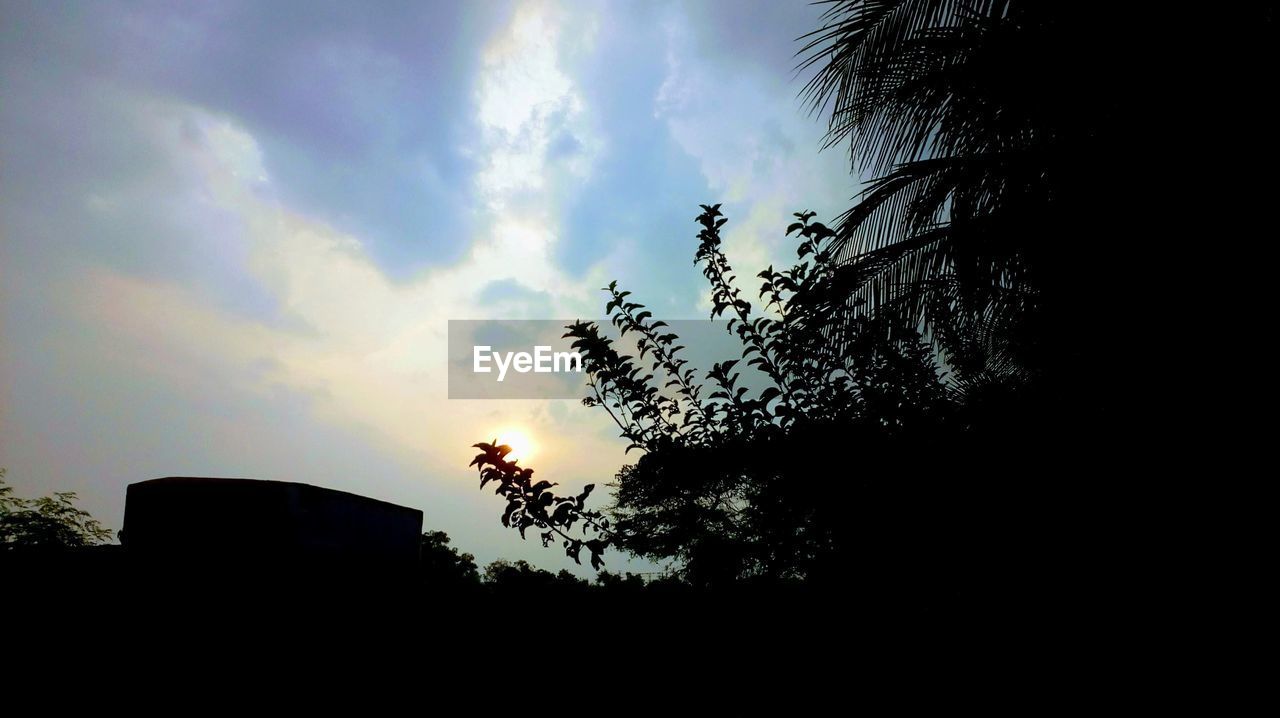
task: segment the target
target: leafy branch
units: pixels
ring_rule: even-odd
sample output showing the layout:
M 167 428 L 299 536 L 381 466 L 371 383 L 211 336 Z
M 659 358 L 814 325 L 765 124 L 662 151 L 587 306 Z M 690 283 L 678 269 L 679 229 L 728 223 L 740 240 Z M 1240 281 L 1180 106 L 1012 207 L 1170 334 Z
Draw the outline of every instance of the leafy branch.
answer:
M 508 499 L 502 525 L 520 531 L 539 529 L 544 546 L 557 541 L 576 562 L 583 548 L 591 552 L 593 568 L 602 565 L 601 552 L 610 547 L 653 558 L 680 558 L 688 571 L 713 584 L 716 573 L 731 565 L 733 575 L 795 576 L 801 556 L 815 557 L 830 544 L 830 534 L 812 524 L 836 509 L 816 504 L 788 479 L 806 471 L 830 473 L 822 458 L 849 432 L 884 433 L 915 421 L 915 408 L 928 403 L 935 380 L 928 352 L 909 331 L 892 342 L 866 319 L 834 345 L 858 349 L 854 354 L 839 354 L 810 307 L 795 298 L 815 290 L 832 275 L 834 232 L 808 212 L 799 212 L 786 234 L 798 237 L 798 265 L 782 271 L 764 270 L 760 292 L 764 315 L 758 317 L 735 284 L 735 273 L 722 249 L 721 231 L 726 222 L 718 205 L 702 205 L 696 260 L 712 288 L 713 319 L 729 312 L 729 329 L 743 345 L 741 357 L 715 363 L 701 378 L 683 357 L 679 335 L 614 281 L 602 290 L 609 296 L 605 309 L 619 337 L 606 337 L 597 323 L 579 320 L 567 326 L 565 336 L 582 358 L 589 394 L 582 403 L 604 408 L 639 458 L 616 473 L 614 503 L 602 512 L 585 507 L 593 485 L 577 496 L 558 496 L 551 481 L 533 481 L 533 471 L 506 459 L 510 449 L 495 442 L 475 444 L 482 488 L 496 481 L 496 493 Z M 744 375 L 750 366 L 770 383 L 753 393 Z M 632 339 L 636 354 L 624 353 L 616 343 Z M 811 458 L 812 446 L 824 447 Z
M 110 542 L 111 532 L 100 524 L 89 512 L 74 506 L 79 496 L 74 492 L 56 492 L 51 495 L 34 499 L 25 499 L 14 496 L 12 487 L 4 483 L 5 469 L 0 469 L 0 549 L 5 551 L 26 548 L 73 548 L 97 545 Z
M 481 490 L 490 482 L 497 482 L 495 493 L 507 499 L 507 506 L 502 516 L 503 527 L 516 528 L 524 539 L 529 528 L 538 528 L 544 548 L 558 539 L 569 557 L 580 563 L 580 553 L 585 548 L 590 552 L 592 568 L 598 569 L 604 565 L 603 554 L 614 538 L 607 519 L 600 512 L 586 509 L 585 503 L 595 486 L 589 483 L 579 495 L 570 497 L 557 496 L 549 490 L 558 484 L 546 481 L 533 482 L 534 469 L 518 467 L 517 462 L 505 459 L 512 450 L 510 446 L 498 444 L 495 438 L 492 443 L 474 444 L 482 451 L 469 464 L 479 468 Z M 579 524 L 580 538 L 572 534 L 575 524 Z M 588 533 L 596 534 L 594 538 L 586 539 Z

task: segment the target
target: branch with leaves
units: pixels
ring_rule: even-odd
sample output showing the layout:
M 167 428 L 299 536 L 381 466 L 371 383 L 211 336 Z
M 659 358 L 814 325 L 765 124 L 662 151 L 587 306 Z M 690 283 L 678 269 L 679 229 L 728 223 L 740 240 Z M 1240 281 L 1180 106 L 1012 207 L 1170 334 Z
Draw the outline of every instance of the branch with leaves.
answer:
M 721 230 L 727 222 L 717 205 L 702 205 L 696 260 L 713 289 L 713 319 L 732 309 L 729 328 L 743 344 L 741 357 L 716 363 L 701 376 L 681 355 L 680 337 L 614 281 L 603 289 L 609 298 L 605 307 L 618 338 L 606 337 L 597 323 L 579 320 L 565 328 L 573 349 L 581 355 L 590 391 L 583 404 L 604 408 L 639 459 L 617 473 L 615 503 L 603 512 L 586 508 L 593 485 L 577 496 L 557 495 L 551 482 L 533 480 L 533 471 L 506 459 L 510 449 L 495 442 L 474 445 L 482 451 L 471 463 L 479 469 L 482 488 L 493 482 L 508 503 L 501 522 L 525 535 L 529 528 L 539 529 L 544 546 L 556 541 L 577 561 L 585 548 L 598 569 L 603 551 L 610 547 L 655 558 L 677 557 L 705 572 L 709 556 L 735 552 L 736 571 L 770 571 L 781 576 L 779 527 L 762 530 L 763 522 L 774 521 L 777 475 L 788 472 L 787 462 L 768 457 L 771 452 L 794 450 L 792 433 L 808 432 L 817 422 L 845 422 L 869 405 L 862 393 L 896 380 L 886 380 L 886 353 L 869 345 L 867 357 L 853 361 L 836 353 L 814 317 L 794 307 L 794 297 L 813 289 L 831 275 L 834 232 L 802 211 L 786 232 L 797 235 L 800 264 L 782 271 L 764 270 L 759 295 L 766 315 L 754 316 L 722 247 Z M 742 376 L 750 366 L 770 383 L 753 395 Z M 754 546 L 773 558 L 745 559 L 752 552 L 742 546 Z M 625 337 L 636 347 L 634 356 L 618 346 Z M 813 512 L 806 508 L 787 521 L 800 520 Z M 821 541 L 811 530 L 803 542 Z
M 4 483 L 5 469 L 0 469 L 0 550 L 77 548 L 102 544 L 111 541 L 111 532 L 100 524 L 90 513 L 76 506 L 77 494 L 73 492 L 56 492 L 51 495 L 34 499 L 25 499 L 14 496 L 12 487 Z
M 532 478 L 534 469 L 517 466 L 517 461 L 509 461 L 505 458 L 512 450 L 510 446 L 498 444 L 495 438 L 490 444 L 483 442 L 473 445 L 481 450 L 470 463 L 479 469 L 481 490 L 491 482 L 497 483 L 494 493 L 507 499 L 507 506 L 502 516 L 502 522 L 505 527 L 517 529 L 524 539 L 529 528 L 538 528 L 544 548 L 559 540 L 569 557 L 580 563 L 580 554 L 584 548 L 588 550 L 592 567 L 598 569 L 604 565 L 603 553 L 613 539 L 608 520 L 600 512 L 586 509 L 585 503 L 595 486 L 589 483 L 579 495 L 571 497 L 556 496 L 550 489 L 558 484 L 543 480 L 535 483 Z M 579 525 L 580 538 L 573 533 L 575 524 Z M 593 538 L 585 538 L 589 534 L 594 534 Z

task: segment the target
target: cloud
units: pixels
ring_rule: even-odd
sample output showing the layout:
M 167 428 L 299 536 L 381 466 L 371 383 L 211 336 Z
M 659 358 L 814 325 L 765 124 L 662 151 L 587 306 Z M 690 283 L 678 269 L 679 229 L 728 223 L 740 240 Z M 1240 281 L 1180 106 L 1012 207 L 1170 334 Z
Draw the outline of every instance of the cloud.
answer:
M 41 345 L 56 357 L 47 367 L 5 356 L 4 372 L 46 376 L 49 369 L 89 377 L 80 431 L 110 424 L 130 400 L 93 384 L 136 388 L 153 403 L 185 408 L 136 417 L 138 425 L 111 428 L 123 445 L 86 450 L 99 463 L 120 470 L 109 480 L 99 476 L 89 496 L 123 496 L 123 483 L 151 477 L 132 473 L 121 456 L 165 436 L 190 451 L 181 462 L 168 452 L 169 465 L 193 466 L 189 473 L 235 473 L 266 477 L 288 465 L 299 435 L 347 437 L 331 447 L 309 447 L 349 469 L 350 463 L 333 453 L 379 457 L 368 474 L 317 470 L 314 457 L 288 476 L 425 507 L 429 519 L 482 556 L 524 556 L 548 565 L 564 561 L 500 532 L 493 497 L 479 494 L 467 465 L 470 444 L 505 426 L 522 426 L 539 440 L 539 468 L 567 487 L 611 475 L 622 460 L 622 445 L 600 430 L 608 418 L 573 403 L 553 410 L 541 403 L 451 402 L 446 399 L 446 320 L 482 317 L 507 302 L 487 287 L 542 297 L 550 317 L 586 314 L 594 305 L 599 273 L 568 277 L 555 263 L 558 208 L 565 177 L 585 177 L 598 139 L 589 128 L 590 113 L 557 63 L 558 44 L 563 23 L 544 5 L 528 5 L 487 46 L 474 109 L 485 132 L 473 151 L 482 169 L 474 178 L 474 191 L 485 198 L 465 253 L 456 262 L 426 267 L 407 280 L 390 277 L 373 258 L 366 239 L 293 207 L 261 141 L 239 117 L 184 100 L 122 86 L 98 85 L 78 99 L 102 140 L 75 165 L 65 165 L 48 182 L 61 188 L 57 202 L 26 209 L 6 203 L 6 234 L 15 231 L 22 245 L 19 264 L 47 280 L 10 286 L 9 291 L 56 300 L 37 317 L 16 317 L 5 326 L 8 338 L 40 337 L 49 325 L 62 328 Z M 203 276 L 207 265 L 160 257 L 165 250 L 181 253 L 208 243 L 210 258 L 234 257 L 234 282 L 267 288 L 272 312 L 233 312 L 220 297 L 228 283 Z M 66 244 L 52 268 L 43 267 L 49 248 L 37 246 L 31 229 L 57 216 L 59 206 L 76 218 L 57 226 Z M 513 68 L 532 68 L 510 117 L 497 115 L 491 95 L 511 87 Z M 144 230 L 135 238 L 124 232 L 118 246 L 99 246 L 93 227 L 116 223 Z M 27 418 L 69 438 L 77 429 L 61 414 Z M 581 149 L 568 158 L 547 158 L 552 139 L 569 135 Z M 40 459 L 23 447 L 7 446 L 16 474 Z M 256 407 L 289 414 L 288 426 L 273 426 L 250 413 Z M 137 241 L 139 262 L 118 261 L 126 242 Z M 497 171 L 508 166 L 525 173 L 508 182 Z M 47 399 L 22 393 L 22 408 Z M 192 449 L 192 436 L 206 437 L 204 449 Z M 133 149 L 126 158 L 113 151 L 123 143 Z
M 730 253 L 750 265 L 782 252 L 781 230 L 793 209 L 842 209 L 850 190 L 842 159 L 835 153 L 813 165 L 819 128 L 797 113 L 781 67 L 734 59 L 763 29 L 750 23 L 708 24 L 702 6 L 565 6 L 533 1 L 468 10 L 434 6 L 367 14 L 344 4 L 305 12 L 281 3 L 230 3 L 198 8 L 87 6 L 68 24 L 58 8 L 22 7 L 0 34 L 0 189 L 0 330 L 0 454 L 14 481 L 39 475 L 43 490 L 76 488 L 117 527 L 126 483 L 165 474 L 243 475 L 308 481 L 419 506 L 465 550 L 564 566 L 565 560 L 502 531 L 494 497 L 476 492 L 468 445 L 500 428 L 519 425 L 539 440 L 538 471 L 568 488 L 607 479 L 626 459 L 607 416 L 572 402 L 447 401 L 447 319 L 593 317 L 602 309 L 599 288 L 615 277 L 663 316 L 696 317 L 701 278 L 691 264 L 697 202 L 728 203 Z
M 704 34 L 706 15 L 718 17 L 719 13 L 696 4 L 674 10 L 664 23 L 666 75 L 655 99 L 655 115 L 664 121 L 674 141 L 698 162 L 701 172 L 730 220 L 724 232 L 726 254 L 742 274 L 752 275 L 767 265 L 793 264 L 795 243 L 783 236 L 792 212 L 811 209 L 827 222 L 846 209 L 857 188 L 844 155 L 837 150 L 818 153 L 824 128 L 814 119 L 803 114 L 796 94 L 802 83 L 794 79 L 779 37 L 787 37 L 782 27 L 796 27 L 794 37 L 802 33 L 804 15 L 789 7 L 785 14 L 775 7 L 770 15 L 788 18 L 786 23 L 712 24 L 715 29 Z M 725 57 L 768 27 L 770 63 L 730 62 Z M 703 307 L 709 306 L 708 294 L 704 294 Z
M 477 129 L 468 107 L 479 63 L 477 48 L 507 19 L 505 3 L 412 3 L 369 9 L 358 5 L 231 0 L 213 5 L 176 5 L 164 3 L 60 3 L 56 1 L 6 8 L 6 21 L 0 28 L 0 73 L 7 98 L 23 97 L 24 104 L 0 108 L 9 117 L 52 118 L 66 125 L 101 115 L 29 110 L 24 103 L 42 94 L 42 103 L 66 108 L 108 88 L 136 90 L 232 115 L 256 139 L 282 195 L 295 209 L 362 238 L 369 253 L 387 274 L 402 280 L 428 264 L 458 260 L 474 229 L 468 225 L 469 181 L 475 167 L 462 148 Z M 87 144 L 91 132 L 72 142 Z
M 585 179 L 601 141 L 590 126 L 590 116 L 572 79 L 566 75 L 559 62 L 563 43 L 590 44 L 590 23 L 543 2 L 526 2 L 518 7 L 507 29 L 485 47 L 477 88 L 478 122 L 481 129 L 483 162 L 475 183 L 488 209 L 499 214 L 509 210 L 512 200 L 523 192 L 549 189 L 549 152 L 555 139 L 556 159 L 562 159 L 572 180 Z M 574 152 L 562 151 L 568 145 Z
M 558 417 L 541 405 L 447 401 L 445 333 L 447 319 L 472 316 L 502 302 L 490 290 L 494 285 L 547 297 L 552 315 L 593 292 L 596 282 L 573 284 L 551 262 L 552 230 L 534 220 L 493 216 L 489 233 L 476 237 L 466 259 L 453 265 L 428 270 L 410 283 L 392 281 L 379 270 L 357 238 L 293 211 L 277 199 L 261 163 L 257 141 L 232 119 L 170 100 L 133 101 L 136 122 L 153 139 L 154 150 L 190 171 L 163 192 L 171 201 L 238 218 L 247 245 L 245 271 L 271 291 L 284 321 L 272 323 L 227 311 L 182 282 L 128 273 L 102 264 L 66 277 L 55 288 L 65 309 L 92 332 L 79 333 L 112 372 L 126 371 L 132 382 L 144 382 L 196 411 L 217 391 L 239 395 L 241 403 L 270 401 L 281 393 L 302 399 L 297 418 L 320 427 L 338 427 L 398 464 L 397 481 L 431 483 L 426 503 L 467 505 L 472 516 L 493 514 L 492 497 L 476 497 L 472 474 L 465 469 L 469 445 L 503 426 L 523 426 L 541 441 L 539 467 L 568 487 L 610 474 L 622 458 L 621 447 L 593 429 L 607 419 L 576 406 Z M 326 477 L 330 485 L 421 506 L 418 489 L 379 478 L 371 487 L 363 476 Z M 238 465 L 261 477 L 258 466 L 280 466 L 269 455 L 290 449 L 259 438 L 250 445 L 264 456 L 240 457 Z M 237 422 L 194 416 L 181 430 L 227 435 Z M 438 525 L 467 539 L 488 532 L 446 520 Z M 493 543 L 489 554 L 517 555 L 526 548 Z M 80 354 L 89 347 L 73 343 L 59 351 Z M 538 555 L 541 564 L 559 561 L 554 555 Z

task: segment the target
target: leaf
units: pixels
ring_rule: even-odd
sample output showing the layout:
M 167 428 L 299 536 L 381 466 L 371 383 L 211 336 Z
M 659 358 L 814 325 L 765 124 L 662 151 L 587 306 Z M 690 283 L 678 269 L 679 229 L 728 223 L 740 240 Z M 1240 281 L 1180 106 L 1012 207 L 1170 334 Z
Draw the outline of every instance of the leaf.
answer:
M 562 503 L 557 508 L 551 517 L 552 523 L 559 524 L 566 524 L 573 515 L 573 511 L 574 507 L 569 503 Z

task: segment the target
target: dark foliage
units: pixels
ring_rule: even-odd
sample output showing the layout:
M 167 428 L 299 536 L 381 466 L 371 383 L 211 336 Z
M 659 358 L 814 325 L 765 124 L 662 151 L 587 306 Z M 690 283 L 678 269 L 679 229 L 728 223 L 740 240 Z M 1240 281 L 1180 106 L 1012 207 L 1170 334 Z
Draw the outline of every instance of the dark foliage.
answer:
M 508 594 L 535 593 L 546 598 L 549 594 L 574 595 L 583 595 L 590 589 L 590 583 L 564 570 L 554 573 L 530 565 L 527 561 L 519 560 L 512 562 L 500 559 L 491 563 L 485 567 L 484 574 L 485 585 L 490 591 L 499 595 Z
M 828 144 L 848 144 L 855 171 L 867 178 L 868 188 L 837 224 L 837 266 L 827 283 L 801 299 L 827 322 L 852 321 L 869 314 L 924 328 L 965 381 L 1025 383 L 1070 362 L 1079 370 L 1080 347 L 1106 334 L 1100 316 L 1072 286 L 1098 273 L 1097 254 L 1081 250 L 1081 240 L 1098 234 L 1097 219 L 1119 195 L 1099 170 L 1126 155 L 1127 128 L 1117 120 L 1126 113 L 1132 79 L 1117 69 L 1132 67 L 1133 38 L 1146 13 L 1111 12 L 1104 16 L 1085 4 L 1001 1 L 953 2 L 900 0 L 891 2 L 837 2 L 826 13 L 827 24 L 807 38 L 804 64 L 820 68 L 805 89 L 814 110 L 830 110 Z M 1106 247 L 1111 264 L 1123 259 L 1128 247 Z
M 588 491 L 577 497 L 555 496 L 551 482 L 533 482 L 532 471 L 504 460 L 508 448 L 484 443 L 473 464 L 480 466 L 482 485 L 494 480 L 508 501 L 505 525 L 542 531 L 544 544 L 557 539 L 572 557 L 585 546 L 598 568 L 601 551 L 610 546 L 653 559 L 680 559 L 686 581 L 704 587 L 756 582 L 822 581 L 842 575 L 847 545 L 842 529 L 881 483 L 876 469 L 910 445 L 942 433 L 954 412 L 930 348 L 912 330 L 871 331 L 872 318 L 854 328 L 848 342 L 857 352 L 831 352 L 829 341 L 789 310 L 792 297 L 830 276 L 834 233 L 807 213 L 799 213 L 789 232 L 798 235 L 801 263 L 784 271 L 765 269 L 760 294 L 766 314 L 754 315 L 721 248 L 720 230 L 726 222 L 717 205 L 703 207 L 696 260 L 713 288 L 714 316 L 731 315 L 728 327 L 743 342 L 742 358 L 718 363 L 701 378 L 682 356 L 678 336 L 614 283 L 607 288 L 612 324 L 637 347 L 637 356 L 622 354 L 594 323 L 580 322 L 568 327 L 574 348 L 582 354 L 592 393 L 583 402 L 606 410 L 640 458 L 615 476 L 615 503 L 604 513 L 585 508 Z M 758 371 L 771 384 L 754 396 L 740 383 L 743 371 Z M 845 447 L 856 447 L 857 480 L 847 479 L 853 457 L 840 456 Z M 583 537 L 569 533 L 584 526 Z
M 600 545 L 678 562 L 692 585 L 846 585 L 890 601 L 952 601 L 962 595 L 991 604 L 1053 594 L 1057 599 L 1122 576 L 1133 561 L 1133 512 L 1145 498 L 1134 429 L 1159 424 L 1171 393 L 1146 329 L 1150 318 L 1169 315 L 1170 293 L 1156 290 L 1162 241 L 1151 225 L 1172 215 L 1155 133 L 1175 116 L 1216 113 L 1211 89 L 1178 87 L 1192 73 L 1214 70 L 1213 81 L 1236 92 L 1222 107 L 1255 107 L 1260 69 L 1271 66 L 1273 11 L 1258 4 L 1207 16 L 1138 5 L 991 0 L 846 0 L 830 3 L 823 26 L 803 39 L 801 69 L 815 71 L 803 92 L 813 111 L 828 115 L 828 146 L 845 146 L 866 189 L 830 227 L 802 211 L 786 232 L 800 237 L 796 266 L 759 273 L 761 308 L 753 308 L 720 249 L 720 205 L 703 206 L 696 259 L 711 286 L 715 317 L 726 317 L 743 346 L 742 357 L 716 364 L 702 376 L 680 356 L 679 336 L 613 283 L 607 288 L 610 322 L 637 345 L 636 357 L 623 353 L 590 322 L 569 327 L 592 380 L 586 404 L 604 407 L 639 458 L 615 476 L 615 501 L 592 525 L 611 519 Z M 1231 121 L 1256 140 L 1259 113 L 1234 113 Z M 580 512 L 583 504 L 553 495 L 536 500 Z M 744 370 L 768 379 L 762 392 L 744 388 Z M 1223 227 L 1245 214 L 1233 201 Z M 1183 42 L 1192 36 L 1208 41 L 1201 53 Z M 488 452 L 477 461 L 506 475 Z M 526 512 L 530 527 L 556 523 Z M 1215 35 L 1222 24 L 1243 25 L 1227 36 Z M 1214 42 L 1235 37 L 1228 51 Z
M 509 446 L 499 445 L 496 439 L 492 442 L 475 444 L 481 451 L 470 464 L 479 468 L 482 490 L 489 482 L 496 482 L 495 493 L 507 499 L 507 506 L 501 519 L 504 526 L 517 529 L 524 539 L 528 528 L 537 527 L 544 547 L 558 541 L 575 561 L 580 563 L 580 555 L 583 548 L 589 550 L 592 567 L 598 568 L 603 565 L 602 554 L 610 542 L 609 520 L 597 511 L 588 510 L 584 503 L 595 487 L 589 483 L 579 495 L 568 497 L 557 496 L 551 490 L 556 484 L 546 481 L 533 482 L 533 469 L 519 467 L 516 460 L 508 461 L 505 457 L 512 451 Z M 572 534 L 575 524 L 580 528 L 582 539 Z
M 450 545 L 451 538 L 443 531 L 426 531 L 422 537 L 419 567 L 422 580 L 425 586 L 432 590 L 463 590 L 479 587 L 480 576 L 472 554 L 462 553 Z
M 41 551 L 82 548 L 107 543 L 112 534 L 86 511 L 75 506 L 77 495 L 73 492 L 57 492 L 49 496 L 33 499 L 23 499 L 13 495 L 13 489 L 4 482 L 5 469 L 0 469 L 0 551 Z

